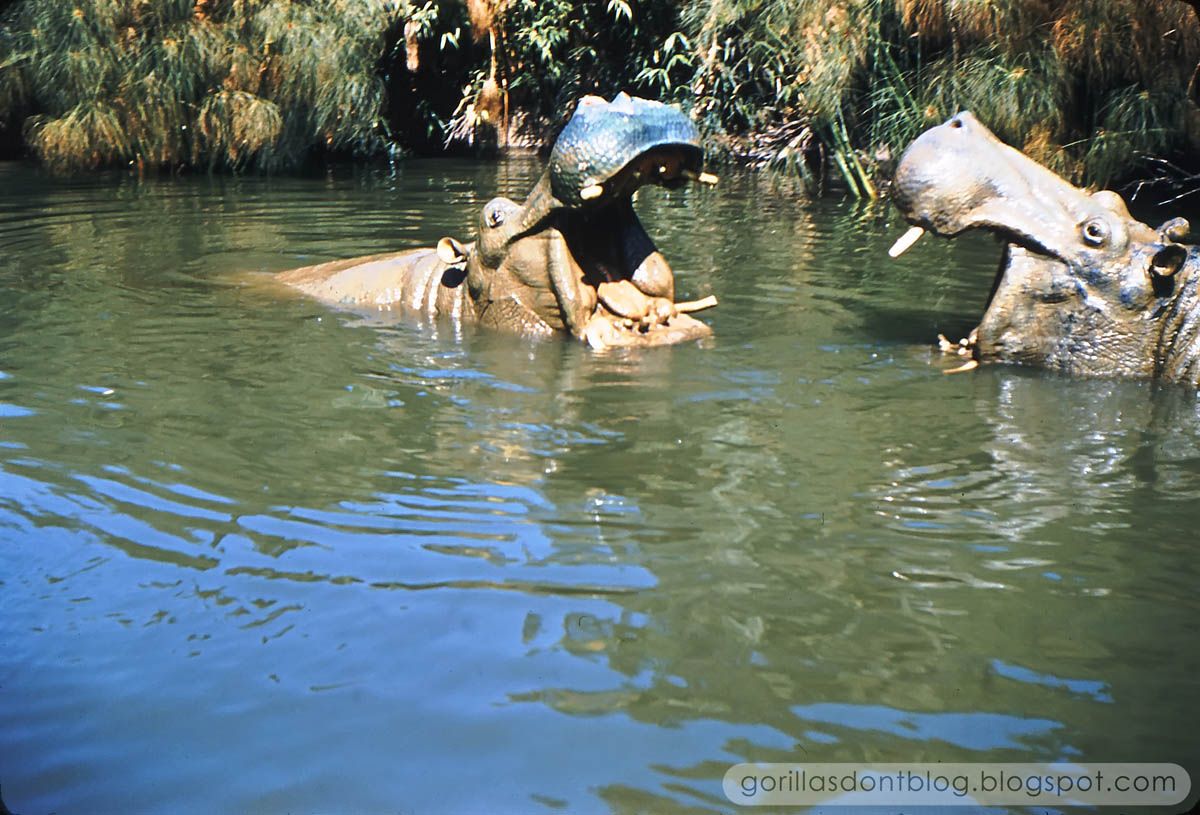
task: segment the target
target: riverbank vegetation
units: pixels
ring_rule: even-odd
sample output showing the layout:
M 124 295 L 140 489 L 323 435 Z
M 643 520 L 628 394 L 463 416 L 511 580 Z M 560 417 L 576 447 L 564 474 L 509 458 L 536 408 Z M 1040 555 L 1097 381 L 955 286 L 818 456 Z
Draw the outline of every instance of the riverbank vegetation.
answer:
M 1200 41 L 1196 10 L 1182 0 L 596 0 L 91 0 L 11 0 L 0 5 L 0 127 L 46 164 L 65 170 L 128 163 L 141 167 L 288 168 L 320 153 L 370 154 L 536 144 L 553 135 L 579 94 L 627 91 L 680 104 L 694 116 L 722 154 L 799 173 L 815 186 L 832 177 L 859 195 L 874 195 L 894 156 L 920 131 L 961 109 L 971 109 L 1002 138 L 1076 181 L 1110 184 L 1145 171 L 1142 156 L 1175 161 L 1200 147 L 1196 78 Z
M 385 88 L 376 66 L 389 29 L 402 22 L 400 13 L 413 11 L 385 0 L 319 0 L 311 3 L 255 2 L 248 0 L 30 0 L 13 4 L 0 39 L 0 119 L 17 120 L 30 151 L 51 167 L 71 169 L 126 163 L 159 167 L 275 167 L 293 165 L 314 148 L 362 154 L 380 151 L 386 144 L 380 115 Z

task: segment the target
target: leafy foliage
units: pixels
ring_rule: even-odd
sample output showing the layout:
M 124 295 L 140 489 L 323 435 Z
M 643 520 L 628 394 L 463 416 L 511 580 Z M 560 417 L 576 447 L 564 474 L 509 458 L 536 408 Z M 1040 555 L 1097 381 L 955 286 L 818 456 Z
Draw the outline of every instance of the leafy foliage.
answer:
M 0 34 L 0 109 L 33 111 L 25 124 L 27 142 L 49 166 L 71 169 L 127 162 L 155 166 L 190 164 L 228 167 L 293 165 L 314 147 L 364 153 L 378 148 L 384 136 L 380 116 L 384 90 L 375 68 L 390 26 L 414 10 L 403 0 L 138 0 L 27 0 L 15 6 Z
M 510 106 L 520 113 L 513 127 L 536 142 L 564 122 L 578 97 L 591 93 L 610 96 L 621 90 L 657 96 L 658 89 L 644 72 L 644 67 L 657 65 L 662 59 L 663 43 L 677 27 L 677 15 L 674 3 L 627 0 L 581 3 L 570 0 L 492 0 L 489 11 L 499 34 L 496 40 L 497 79 L 510 96 Z M 491 72 L 480 67 L 468 84 L 452 128 L 459 137 L 468 141 L 477 129 L 483 93 Z M 673 66 L 681 76 L 690 71 L 690 63 Z
M 581 93 L 628 90 L 683 104 L 719 143 L 759 164 L 789 167 L 815 183 L 828 166 L 857 194 L 873 197 L 890 159 L 921 131 L 963 109 L 971 109 L 1001 137 L 1074 180 L 1108 183 L 1129 175 L 1140 154 L 1167 155 L 1200 144 L 1200 113 L 1188 100 L 1189 84 L 1200 58 L 1200 30 L 1192 7 L 1177 0 L 685 0 L 679 3 L 618 1 L 582 4 L 561 0 L 510 0 L 496 22 L 503 31 L 501 46 L 518 106 L 550 120 Z
M 870 196 L 880 169 L 875 159 L 895 154 L 920 131 L 962 109 L 970 109 L 1002 137 L 1073 179 L 1107 183 L 1129 174 L 1139 153 L 1166 154 L 1200 142 L 1194 106 L 1187 102 L 1188 85 L 1200 59 L 1200 30 L 1190 5 L 1174 0 L 709 0 L 689 0 L 682 17 L 697 66 L 692 99 L 699 116 L 714 129 L 734 134 L 752 134 L 809 127 L 808 143 L 820 145 L 853 191 Z M 795 135 L 776 150 L 794 151 Z
M 552 134 L 582 94 L 626 91 L 682 104 L 718 144 L 759 164 L 786 167 L 815 184 L 830 170 L 858 195 L 874 196 L 891 159 L 920 131 L 962 109 L 971 109 L 1001 137 L 1074 180 L 1108 184 L 1128 175 L 1140 155 L 1172 157 L 1200 146 L 1200 89 L 1195 88 L 1200 52 L 1200 27 L 1190 3 L 1179 0 L 603 0 L 587 3 L 564 0 L 15 0 L 0 23 L 0 121 L 23 118 L 27 142 L 47 164 L 68 169 L 118 163 L 266 168 L 293 165 L 315 150 L 370 153 L 419 131 L 423 142 L 475 142 L 497 131 L 536 143 Z

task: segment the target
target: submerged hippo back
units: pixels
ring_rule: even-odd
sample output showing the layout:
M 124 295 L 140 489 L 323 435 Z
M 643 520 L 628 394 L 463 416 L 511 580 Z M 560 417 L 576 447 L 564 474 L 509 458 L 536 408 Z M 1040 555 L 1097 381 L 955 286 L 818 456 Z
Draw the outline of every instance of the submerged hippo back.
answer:
M 433 317 L 440 315 L 458 318 L 462 316 L 466 293 L 461 266 L 444 263 L 433 249 L 423 248 L 409 251 L 334 261 L 290 270 L 277 275 L 275 279 L 326 303 L 356 310 L 416 310 Z

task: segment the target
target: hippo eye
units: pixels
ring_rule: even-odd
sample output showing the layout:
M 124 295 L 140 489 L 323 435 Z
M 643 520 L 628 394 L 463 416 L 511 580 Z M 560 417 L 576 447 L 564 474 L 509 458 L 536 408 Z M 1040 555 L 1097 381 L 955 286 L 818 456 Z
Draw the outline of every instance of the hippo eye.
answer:
M 1082 231 L 1084 241 L 1091 246 L 1099 246 L 1105 243 L 1109 237 L 1109 230 L 1107 224 L 1099 218 L 1088 220 L 1084 225 Z
M 499 207 L 489 207 L 485 213 L 485 221 L 488 227 L 494 228 L 503 224 L 505 220 L 505 212 Z

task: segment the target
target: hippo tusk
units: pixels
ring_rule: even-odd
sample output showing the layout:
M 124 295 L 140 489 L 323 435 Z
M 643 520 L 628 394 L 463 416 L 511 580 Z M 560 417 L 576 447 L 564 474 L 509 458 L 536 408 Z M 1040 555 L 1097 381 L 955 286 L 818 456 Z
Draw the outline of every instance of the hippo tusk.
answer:
M 700 299 L 691 301 L 678 302 L 674 304 L 674 310 L 678 313 L 689 313 L 703 310 L 717 306 L 719 301 L 713 294 Z
M 889 256 L 894 259 L 898 257 L 908 250 L 925 234 L 925 230 L 921 227 L 917 226 L 913 226 L 903 235 L 896 241 L 888 251 Z
M 716 175 L 706 172 L 697 173 L 691 170 L 682 170 L 681 175 L 686 178 L 703 184 L 712 186 L 717 184 L 719 179 Z
M 604 191 L 603 186 L 599 184 L 592 184 L 582 189 L 579 194 L 582 200 L 587 201 L 597 198 L 603 195 Z
M 968 372 L 973 370 L 979 367 L 979 361 L 974 359 L 973 358 L 960 366 L 950 369 L 943 370 L 943 374 L 954 374 Z

